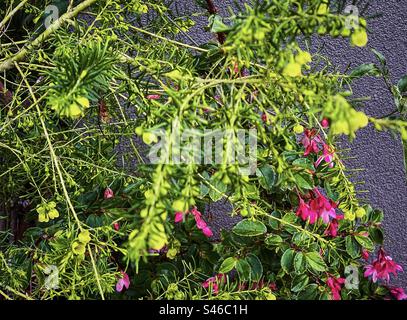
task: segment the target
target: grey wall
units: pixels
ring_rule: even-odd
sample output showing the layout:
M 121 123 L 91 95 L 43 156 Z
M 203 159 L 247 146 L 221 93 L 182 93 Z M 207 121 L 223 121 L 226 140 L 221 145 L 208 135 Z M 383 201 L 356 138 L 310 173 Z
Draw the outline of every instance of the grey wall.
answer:
M 349 167 L 356 168 L 365 168 L 363 172 L 359 174 L 358 179 L 366 182 L 362 188 L 369 191 L 366 197 L 374 207 L 380 208 L 385 211 L 385 248 L 396 262 L 400 263 L 406 271 L 392 282 L 407 288 L 407 227 L 406 212 L 407 200 L 406 196 L 407 191 L 405 171 L 403 165 L 403 159 L 402 146 L 399 140 L 395 140 L 387 133 L 377 133 L 371 126 L 360 131 L 355 141 L 350 144 L 351 150 L 350 154 L 357 158 L 346 161 Z M 374 55 L 370 52 L 369 48 L 375 48 L 386 56 L 393 80 L 396 81 L 407 73 L 407 0 L 392 0 L 386 1 L 372 0 L 368 14 L 382 13 L 382 16 L 369 21 L 370 36 L 368 48 L 353 48 L 349 44 L 349 40 L 335 39 L 323 39 L 314 44 L 315 49 L 324 43 L 323 53 L 330 57 L 333 63 L 345 69 L 348 64 L 354 67 L 362 63 L 375 62 Z M 382 80 L 375 78 L 370 78 L 359 81 L 354 88 L 356 96 L 368 96 L 372 98 L 366 105 L 365 112 L 369 115 L 379 117 L 388 113 L 395 108 L 391 95 L 386 89 Z M 193 32 L 193 39 L 201 44 L 214 36 L 201 31 L 207 23 L 205 18 L 199 17 Z M 178 1 L 180 6 L 185 6 L 180 9 L 196 13 L 196 7 L 193 0 Z M 223 1 L 219 0 L 214 0 L 222 14 L 226 14 L 226 7 L 232 5 L 232 0 Z M 218 225 L 230 225 L 228 221 L 218 221 Z

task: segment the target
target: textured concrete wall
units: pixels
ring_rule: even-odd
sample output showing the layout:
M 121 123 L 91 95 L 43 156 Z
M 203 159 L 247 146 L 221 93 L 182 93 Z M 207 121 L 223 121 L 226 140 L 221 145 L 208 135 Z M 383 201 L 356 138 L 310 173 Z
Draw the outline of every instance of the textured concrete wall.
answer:
M 365 168 L 363 172 L 359 174 L 358 179 L 367 182 L 362 188 L 369 191 L 366 197 L 374 207 L 380 208 L 385 211 L 385 249 L 392 255 L 393 259 L 402 265 L 406 271 L 393 282 L 407 288 L 407 226 L 406 214 L 407 200 L 406 196 L 407 191 L 405 171 L 403 165 L 403 159 L 402 146 L 399 140 L 395 140 L 387 133 L 378 133 L 369 127 L 360 131 L 356 139 L 350 146 L 352 150 L 350 154 L 357 158 L 347 161 L 349 166 L 355 168 Z M 348 40 L 336 39 L 320 39 L 313 44 L 313 48 L 318 48 L 324 43 L 323 53 L 330 57 L 333 63 L 343 70 L 349 65 L 354 67 L 362 63 L 375 62 L 374 54 L 370 52 L 369 48 L 375 48 L 386 56 L 393 80 L 396 81 L 407 73 L 407 0 L 395 0 L 385 1 L 373 0 L 367 14 L 381 13 L 382 16 L 369 21 L 370 37 L 368 48 L 351 48 Z M 380 117 L 392 111 L 395 107 L 390 94 L 385 87 L 383 80 L 376 78 L 370 78 L 359 81 L 354 88 L 356 96 L 368 96 L 372 98 L 366 105 L 365 112 L 370 115 Z M 210 40 L 213 36 L 202 31 L 207 22 L 204 17 L 199 17 L 194 30 L 194 40 L 200 43 Z M 184 1 L 177 1 L 180 11 L 196 12 L 196 7 L 193 0 L 184 0 L 190 4 L 185 5 Z M 222 15 L 227 13 L 227 7 L 233 4 L 233 0 L 214 0 Z M 230 220 L 224 217 L 224 221 L 219 221 L 219 215 L 217 224 L 221 226 L 230 225 Z

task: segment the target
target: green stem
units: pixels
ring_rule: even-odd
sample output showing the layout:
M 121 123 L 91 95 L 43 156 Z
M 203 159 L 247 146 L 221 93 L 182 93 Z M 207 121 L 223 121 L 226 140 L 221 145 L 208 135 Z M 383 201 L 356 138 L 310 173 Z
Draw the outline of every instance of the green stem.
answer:
M 58 29 L 67 21 L 78 15 L 81 12 L 97 1 L 98 0 L 86 0 L 77 6 L 71 11 L 66 13 L 50 25 L 45 31 L 29 44 L 25 46 L 17 53 L 13 56 L 6 60 L 0 64 L 0 72 L 2 72 L 13 68 L 15 62 L 18 62 L 24 60 L 29 52 L 34 48 L 39 45 L 47 39 Z

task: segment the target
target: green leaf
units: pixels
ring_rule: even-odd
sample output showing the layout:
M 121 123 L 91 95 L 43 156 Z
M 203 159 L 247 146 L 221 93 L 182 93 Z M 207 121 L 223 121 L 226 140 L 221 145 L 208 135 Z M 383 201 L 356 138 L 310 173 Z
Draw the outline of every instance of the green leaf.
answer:
M 266 184 L 269 190 L 270 189 L 274 187 L 276 180 L 276 175 L 272 167 L 268 165 L 265 165 L 259 168 L 259 169 L 261 173 L 265 180 Z
M 384 218 L 384 214 L 382 210 L 374 209 L 376 210 L 371 211 L 369 217 L 369 221 L 374 223 L 378 224 L 382 222 Z
M 307 252 L 309 253 L 305 253 L 306 261 L 309 267 L 314 271 L 321 272 L 326 270 L 326 265 L 324 261 L 318 252 Z
M 307 286 L 297 295 L 298 300 L 313 300 L 316 298 L 319 291 L 318 290 L 318 285 L 316 284 L 311 284 Z
M 287 274 L 292 270 L 295 252 L 293 249 L 287 249 L 284 253 L 281 258 L 281 266 L 282 268 Z
M 265 242 L 266 246 L 273 247 L 279 246 L 283 241 L 282 237 L 278 235 L 270 235 L 266 237 Z
M 303 253 L 301 252 L 299 252 L 295 255 L 294 260 L 294 268 L 296 272 L 296 273 L 300 273 L 305 271 L 305 258 Z
M 386 59 L 384 55 L 375 49 L 372 49 L 372 51 L 375 55 L 376 57 L 382 65 L 386 65 Z
M 299 292 L 303 290 L 307 285 L 309 282 L 309 278 L 307 274 L 302 274 L 294 277 L 292 282 L 291 291 L 295 292 Z
M 262 278 L 263 274 L 263 268 L 262 264 L 260 260 L 256 255 L 252 254 L 248 254 L 246 257 L 246 260 L 249 264 L 251 268 L 251 272 L 250 277 L 252 281 L 258 281 Z
M 369 251 L 372 251 L 374 249 L 374 245 L 372 241 L 369 237 L 358 235 L 357 234 L 354 238 L 361 246 Z
M 219 273 L 227 273 L 233 269 L 234 269 L 237 261 L 236 258 L 232 257 L 227 257 L 222 263 L 219 269 Z
M 223 23 L 222 17 L 220 15 L 214 14 L 216 15 L 211 15 L 209 18 L 209 22 L 210 32 L 214 33 L 225 32 L 230 30 L 232 28 Z
M 406 75 L 400 79 L 397 84 L 397 86 L 401 94 L 402 93 L 407 92 L 407 75 Z
M 314 188 L 313 182 L 312 180 L 312 176 L 308 174 L 302 173 L 303 174 L 298 173 L 294 175 L 294 180 L 295 178 L 296 185 L 302 189 L 310 190 Z
M 358 243 L 354 240 L 352 236 L 347 236 L 345 239 L 345 244 L 347 253 L 354 259 L 357 259 L 359 256 L 360 258 L 360 247 Z
M 363 64 L 352 70 L 351 74 L 350 72 L 350 77 L 359 78 L 357 77 L 362 77 L 368 75 L 376 75 L 380 74 L 380 72 L 376 66 L 375 64 L 371 63 L 369 64 Z
M 212 187 L 210 188 L 209 195 L 211 199 L 211 200 L 215 202 L 220 200 L 223 198 L 223 194 L 227 191 L 227 187 L 223 182 L 212 176 L 211 181 L 211 183 L 210 181 Z
M 292 166 L 293 165 L 297 167 L 300 167 L 305 169 L 314 171 L 315 169 L 313 162 L 312 162 L 307 158 L 298 158 L 292 162 Z
M 244 259 L 241 259 L 237 261 L 236 265 L 236 269 L 238 272 L 239 276 L 241 280 L 248 281 L 250 280 L 251 272 L 251 267 L 249 263 Z
M 382 245 L 383 243 L 384 237 L 383 232 L 380 228 L 374 227 L 370 227 L 369 230 L 369 234 L 372 240 L 376 243 Z
M 232 231 L 236 234 L 240 236 L 249 237 L 258 236 L 263 234 L 267 232 L 267 229 L 265 225 L 260 221 L 255 221 L 246 219 L 241 221 L 233 227 Z

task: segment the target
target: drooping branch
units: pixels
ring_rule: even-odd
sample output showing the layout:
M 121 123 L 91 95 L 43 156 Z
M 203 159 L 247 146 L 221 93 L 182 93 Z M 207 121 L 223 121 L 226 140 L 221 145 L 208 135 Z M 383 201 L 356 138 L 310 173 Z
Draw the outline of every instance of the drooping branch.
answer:
M 0 64 L 0 72 L 11 69 L 15 66 L 15 62 L 18 62 L 24 60 L 29 52 L 34 48 L 39 45 L 47 39 L 68 20 L 76 16 L 81 12 L 97 1 L 98 0 L 86 0 L 75 7 L 75 8 L 61 16 L 60 18 L 55 21 L 40 35 L 34 40 L 30 43 L 25 46 L 18 52 L 14 55 Z

